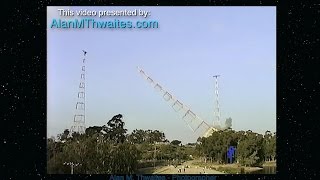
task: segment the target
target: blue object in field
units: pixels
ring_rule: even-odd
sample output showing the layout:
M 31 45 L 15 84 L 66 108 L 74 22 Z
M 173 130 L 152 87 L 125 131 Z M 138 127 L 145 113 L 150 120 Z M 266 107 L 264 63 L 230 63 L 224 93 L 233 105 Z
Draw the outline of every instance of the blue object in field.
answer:
M 234 157 L 235 153 L 235 147 L 234 146 L 230 146 L 227 152 L 228 163 L 229 161 L 231 164 Z

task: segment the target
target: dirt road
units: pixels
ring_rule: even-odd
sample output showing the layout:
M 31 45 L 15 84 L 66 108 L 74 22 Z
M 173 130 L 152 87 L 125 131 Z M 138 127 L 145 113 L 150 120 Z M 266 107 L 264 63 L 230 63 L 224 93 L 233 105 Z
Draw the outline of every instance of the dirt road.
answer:
M 172 166 L 173 165 L 163 167 L 158 169 L 158 170 L 153 173 L 154 174 L 224 174 L 223 172 L 215 171 L 217 170 L 203 168 L 198 166 L 192 165 L 192 161 L 188 161 L 184 163 L 183 164 L 176 167 Z

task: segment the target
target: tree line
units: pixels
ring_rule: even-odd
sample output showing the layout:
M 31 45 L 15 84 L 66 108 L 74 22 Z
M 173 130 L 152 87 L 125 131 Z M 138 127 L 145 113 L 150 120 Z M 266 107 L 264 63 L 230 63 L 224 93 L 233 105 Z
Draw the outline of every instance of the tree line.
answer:
M 233 159 L 238 163 L 245 166 L 260 166 L 266 161 L 276 161 L 276 134 L 269 131 L 266 131 L 264 135 L 253 132 L 251 130 L 245 131 L 239 131 L 237 132 L 229 128 L 225 130 L 213 132 L 212 135 L 206 138 L 199 138 L 197 142 L 196 151 L 199 157 L 202 157 L 203 161 L 207 162 L 208 161 L 222 163 L 228 163 L 227 151 L 230 146 L 236 147 L 235 154 Z
M 178 140 L 169 141 L 166 137 L 164 133 L 158 130 L 135 130 L 131 133 L 127 133 L 122 114 L 117 114 L 106 123 L 106 125 L 90 127 L 86 129 L 84 134 L 72 133 L 67 129 L 55 138 L 47 138 L 47 169 L 49 174 L 68 174 L 72 173 L 83 174 L 127 174 L 136 173 L 139 168 L 156 166 L 157 165 L 176 165 L 180 164 L 184 161 L 197 158 L 201 158 L 206 162 L 208 161 L 222 163 L 226 163 L 226 153 L 229 146 L 236 146 L 236 154 L 235 159 L 244 165 L 250 166 L 259 165 L 264 161 L 275 160 L 275 135 L 268 131 L 263 135 L 248 131 L 242 131 L 236 132 L 230 129 L 215 132 L 207 138 L 199 138 L 197 142 L 184 145 Z
M 84 134 L 73 133 L 71 136 L 69 130 L 66 130 L 62 133 L 58 135 L 58 139 L 50 138 L 49 137 L 47 146 L 48 154 L 47 152 L 48 164 L 48 173 L 55 173 L 59 174 L 70 173 L 70 169 L 73 169 L 73 173 L 88 174 L 100 174 L 105 173 L 109 174 L 114 173 L 118 174 L 123 173 L 127 174 L 134 173 L 137 169 L 136 165 L 139 158 L 138 150 L 135 145 L 130 144 L 126 140 L 126 135 L 127 129 L 124 128 L 124 123 L 122 120 L 122 115 L 120 114 L 115 116 L 110 120 L 108 121 L 107 125 L 101 126 L 96 126 L 87 128 Z M 69 164 L 74 164 L 72 168 Z
M 183 150 L 178 146 L 182 141 L 175 140 L 172 145 L 165 137 L 163 132 L 156 130 L 135 130 L 131 133 L 127 135 L 127 129 L 125 129 L 125 124 L 122 120 L 122 115 L 118 114 L 105 124 L 107 125 L 90 127 L 86 129 L 84 134 L 72 133 L 67 129 L 62 133 L 57 136 L 57 139 L 53 137 L 47 140 L 47 161 L 48 173 L 53 174 L 68 174 L 72 172 L 82 174 L 126 174 L 135 173 L 138 168 L 148 167 L 157 162 L 157 166 L 161 162 L 166 162 L 170 160 L 184 160 L 188 153 L 181 153 Z

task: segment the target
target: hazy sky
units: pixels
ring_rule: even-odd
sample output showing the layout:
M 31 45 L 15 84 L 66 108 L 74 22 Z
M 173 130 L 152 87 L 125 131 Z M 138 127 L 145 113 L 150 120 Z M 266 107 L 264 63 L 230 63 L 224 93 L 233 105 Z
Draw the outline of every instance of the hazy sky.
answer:
M 47 82 L 47 136 L 55 136 L 72 125 L 80 79 L 81 66 L 84 48 L 88 53 L 86 64 L 86 126 L 103 125 L 115 115 L 120 113 L 124 115 L 125 126 L 130 132 L 134 129 L 157 129 L 163 131 L 169 140 L 178 139 L 184 142 L 191 142 L 197 139 L 187 125 L 162 97 L 139 75 L 136 66 L 140 66 L 147 73 L 185 104 L 189 106 L 194 112 L 208 123 L 212 124 L 214 103 L 214 80 L 211 75 L 220 74 L 219 85 L 221 116 L 223 120 L 229 117 L 233 118 L 233 129 L 238 130 L 250 130 L 263 133 L 267 130 L 274 132 L 276 128 L 276 7 L 270 7 L 98 7 L 81 7 L 81 9 L 109 10 L 140 9 L 151 11 L 151 16 L 146 20 L 157 20 L 159 24 L 159 29 L 119 29 L 115 30 L 105 29 L 50 29 L 51 18 L 59 18 L 57 7 L 48 7 Z M 138 17 L 108 17 L 99 20 L 112 20 L 117 19 L 135 21 L 145 19 Z

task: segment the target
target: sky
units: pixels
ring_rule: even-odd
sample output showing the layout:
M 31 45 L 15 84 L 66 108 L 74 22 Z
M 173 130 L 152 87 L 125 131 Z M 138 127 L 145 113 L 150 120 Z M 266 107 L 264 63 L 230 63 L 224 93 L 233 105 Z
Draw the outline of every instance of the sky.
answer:
M 231 116 L 232 120 L 232 128 L 236 130 L 251 130 L 255 132 L 263 133 L 268 130 L 276 132 L 276 7 L 131 7 L 116 7 L 63 7 L 64 9 L 119 10 L 140 9 L 150 11 L 152 15 L 147 18 L 139 17 L 104 17 L 95 19 L 108 21 L 114 19 L 135 21 L 140 20 L 156 20 L 159 24 L 159 29 L 50 29 L 52 18 L 73 19 L 60 17 L 57 10 L 62 7 L 47 7 L 47 137 L 55 136 L 65 129 L 69 129 L 73 123 L 83 56 L 82 50 L 87 50 L 86 61 L 86 126 L 101 126 L 106 124 L 114 115 L 121 114 L 129 133 L 136 129 L 162 130 L 169 140 L 180 139 L 183 143 L 195 142 L 197 138 L 177 113 L 170 106 L 139 74 L 136 68 L 138 66 L 209 124 L 213 123 L 215 103 L 214 82 L 213 75 L 219 74 L 219 99 L 222 121 Z

